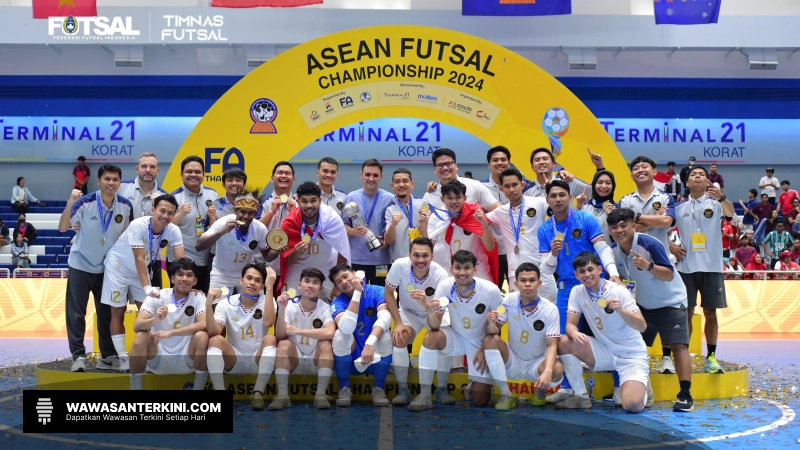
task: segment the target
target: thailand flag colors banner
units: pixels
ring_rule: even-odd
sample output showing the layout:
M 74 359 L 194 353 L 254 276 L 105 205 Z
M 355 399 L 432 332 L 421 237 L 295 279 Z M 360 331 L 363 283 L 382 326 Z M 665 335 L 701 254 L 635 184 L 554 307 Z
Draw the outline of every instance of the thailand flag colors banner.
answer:
M 654 7 L 656 24 L 688 25 L 718 23 L 722 0 L 654 0 Z
M 571 0 L 462 0 L 462 15 L 489 16 L 529 16 L 558 15 L 571 14 Z

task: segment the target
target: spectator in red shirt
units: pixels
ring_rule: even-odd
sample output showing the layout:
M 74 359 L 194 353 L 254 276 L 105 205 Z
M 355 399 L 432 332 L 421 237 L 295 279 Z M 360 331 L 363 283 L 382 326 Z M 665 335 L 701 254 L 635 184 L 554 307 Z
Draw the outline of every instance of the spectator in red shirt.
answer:
M 86 196 L 88 188 L 87 185 L 91 174 L 89 167 L 85 164 L 86 158 L 83 156 L 79 156 L 77 159 L 77 164 L 73 170 L 74 184 L 74 188 L 83 191 L 81 192 Z
M 779 262 L 775 264 L 774 270 L 779 271 L 800 271 L 800 265 L 792 261 L 791 260 L 791 251 L 786 250 L 780 253 L 780 258 Z M 786 280 L 793 279 L 795 274 L 780 274 L 775 278 Z
M 742 262 L 747 261 L 751 261 L 752 256 L 759 252 L 756 248 L 751 245 L 750 235 L 746 234 L 740 238 L 740 243 L 739 247 L 735 252 L 735 257 L 738 261 Z
M 794 240 L 794 244 L 791 251 L 791 260 L 796 263 L 800 264 L 800 239 L 795 238 L 797 239 Z
M 722 232 L 722 238 L 723 258 L 730 258 L 731 254 L 731 243 L 735 237 L 735 232 L 733 227 L 730 221 L 723 217 L 721 230 Z
M 798 195 L 797 191 L 790 189 L 790 182 L 787 180 L 782 180 L 781 185 L 783 191 L 780 195 L 778 201 L 778 205 L 780 209 L 782 216 L 787 216 L 792 209 L 794 207 L 792 206 L 793 200 L 800 198 Z
M 750 211 L 753 214 L 757 217 L 756 224 L 761 220 L 770 218 L 772 211 L 776 208 L 769 202 L 769 198 L 767 194 L 761 194 L 761 203 L 753 207 Z
M 718 183 L 720 192 L 723 194 L 725 193 L 724 184 L 724 180 L 721 174 L 717 173 L 717 164 L 711 164 L 710 169 L 708 176 L 708 180 L 712 183 Z

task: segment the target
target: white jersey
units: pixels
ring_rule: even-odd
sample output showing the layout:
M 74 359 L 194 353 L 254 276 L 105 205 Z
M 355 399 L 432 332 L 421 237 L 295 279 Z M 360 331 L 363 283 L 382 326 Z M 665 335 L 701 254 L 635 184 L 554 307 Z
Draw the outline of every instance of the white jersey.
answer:
M 197 322 L 197 317 L 202 313 L 206 312 L 205 295 L 193 291 L 177 305 L 177 310 L 172 313 L 168 313 L 166 317 L 151 328 L 151 332 L 168 331 L 181 328 L 185 328 Z M 147 312 L 151 317 L 155 317 L 158 309 L 173 302 L 173 288 L 160 289 L 160 298 L 147 296 L 139 312 Z M 185 336 L 175 336 L 160 340 L 158 344 L 169 354 L 177 354 L 188 344 L 192 337 L 190 334 Z
M 231 345 L 245 355 L 254 354 L 259 348 L 266 331 L 263 324 L 265 301 L 264 295 L 260 295 L 258 300 L 252 308 L 246 309 L 240 304 L 240 294 L 235 294 L 221 301 L 217 304 L 214 314 L 215 321 L 227 328 L 227 338 Z
M 239 240 L 238 227 L 222 236 L 216 243 L 216 254 L 212 266 L 212 273 L 215 272 L 219 275 L 236 278 L 240 278 L 242 269 L 253 261 L 255 253 L 268 248 L 266 240 L 267 232 L 267 226 L 256 220 L 252 220 L 246 235 L 242 236 L 243 240 Z M 213 235 L 221 232 L 227 223 L 236 221 L 236 215 L 232 214 L 217 219 L 205 234 Z
M 117 277 L 138 279 L 133 249 L 140 248 L 145 250 L 145 265 L 149 266 L 161 249 L 169 245 L 171 249 L 183 247 L 182 235 L 178 226 L 171 223 L 159 234 L 153 234 L 150 239 L 152 217 L 146 216 L 134 220 L 113 246 L 106 257 L 106 268 L 115 271 Z
M 493 282 L 474 277 L 475 287 L 471 296 L 463 299 L 454 288 L 455 280 L 452 276 L 439 283 L 434 294 L 434 298 L 448 297 L 450 301 L 446 307 L 450 317 L 450 327 L 460 336 L 470 341 L 481 342 L 485 338 L 488 321 L 487 316 L 491 310 L 495 310 L 501 305 L 503 298 L 499 289 Z
M 540 298 L 538 306 L 530 313 L 521 308 L 519 293 L 511 293 L 506 296 L 503 303 L 505 310 L 499 317 L 499 323 L 508 325 L 509 346 L 522 360 L 532 360 L 543 356 L 547 349 L 547 338 L 559 338 L 561 333 L 558 307 L 553 302 Z
M 303 270 L 307 268 L 316 268 L 320 270 L 325 274 L 337 264 L 339 253 L 330 244 L 320 237 L 315 237 L 310 243 L 306 252 L 300 255 L 295 264 L 291 265 L 286 268 L 287 273 L 282 276 L 287 280 L 286 284 L 295 288 L 300 280 L 300 275 Z M 330 280 L 326 279 L 326 283 Z
M 427 311 L 417 300 L 413 299 L 407 289 L 407 285 L 413 283 L 416 289 L 425 291 L 428 300 L 432 300 L 436 289 L 440 282 L 450 277 L 445 269 L 435 262 L 431 262 L 428 275 L 421 279 L 417 279 L 412 270 L 412 264 L 409 257 L 403 257 L 395 261 L 392 265 L 386 277 L 386 285 L 398 289 L 399 309 L 408 314 L 412 314 L 420 318 L 427 318 Z
M 569 299 L 568 314 L 585 315 L 587 321 L 593 332 L 596 339 L 607 347 L 611 353 L 618 357 L 631 358 L 647 357 L 647 348 L 640 333 L 629 326 L 617 312 L 606 313 L 604 307 L 600 307 L 597 303 L 598 299 L 588 293 L 587 289 L 582 285 L 577 285 L 571 290 Z M 610 299 L 614 298 L 619 299 L 624 309 L 631 313 L 640 312 L 638 306 L 627 288 L 612 282 L 602 281 L 601 298 Z
M 300 302 L 300 298 L 298 297 L 288 303 L 284 312 L 285 323 L 304 330 L 320 329 L 333 321 L 331 310 L 329 305 L 323 301 L 318 300 L 315 308 L 308 312 L 304 311 Z M 288 337 L 303 355 L 309 356 L 313 356 L 316 348 L 317 339 L 296 335 Z
M 475 277 L 491 281 L 493 278 L 490 271 L 488 256 L 481 240 L 481 236 L 476 233 L 466 232 L 463 228 L 454 225 L 451 241 L 449 248 L 450 254 L 446 256 L 447 262 L 451 260 L 452 255 L 461 250 L 466 250 L 474 254 L 477 259 L 477 270 Z M 447 251 L 446 245 L 443 250 L 438 251 Z M 448 263 L 448 268 L 451 266 Z
M 545 198 L 523 196 L 523 200 L 519 207 L 513 207 L 508 203 L 487 214 L 487 219 L 499 229 L 502 235 L 508 262 L 508 273 L 509 279 L 513 279 L 516 268 L 524 262 L 530 262 L 538 265 L 541 259 L 539 251 L 538 229 L 544 222 L 548 207 Z M 515 228 L 519 225 L 521 211 L 521 226 L 519 236 L 519 241 L 516 241 L 515 235 L 509 219 L 513 219 Z M 519 253 L 514 252 L 515 246 L 519 246 Z

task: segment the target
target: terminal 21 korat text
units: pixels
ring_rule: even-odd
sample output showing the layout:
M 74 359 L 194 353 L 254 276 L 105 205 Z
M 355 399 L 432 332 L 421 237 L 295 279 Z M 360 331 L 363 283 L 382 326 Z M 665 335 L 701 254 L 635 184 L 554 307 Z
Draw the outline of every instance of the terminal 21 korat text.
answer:
M 628 119 L 616 120 L 600 120 L 601 123 L 610 136 L 621 149 L 641 143 L 672 145 L 680 145 L 685 148 L 687 144 L 697 144 L 696 148 L 690 148 L 691 155 L 702 155 L 704 159 L 731 158 L 745 158 L 746 127 L 744 122 L 735 123 L 729 122 L 723 122 L 717 127 L 691 127 L 693 120 L 668 121 L 650 120 L 645 119 L 632 121 Z M 630 122 L 635 122 L 642 126 L 630 126 Z M 698 120 L 698 122 L 709 122 L 706 120 Z

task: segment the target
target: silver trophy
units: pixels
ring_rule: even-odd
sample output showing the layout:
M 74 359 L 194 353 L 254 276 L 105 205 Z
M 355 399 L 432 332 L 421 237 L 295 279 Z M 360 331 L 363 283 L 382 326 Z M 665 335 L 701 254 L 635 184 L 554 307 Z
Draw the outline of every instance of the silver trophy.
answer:
M 363 226 L 368 230 L 366 235 L 363 236 L 370 252 L 374 251 L 382 245 L 381 241 L 368 227 L 363 216 L 359 215 L 359 207 L 354 201 L 344 206 L 344 214 L 352 220 L 353 227 Z

